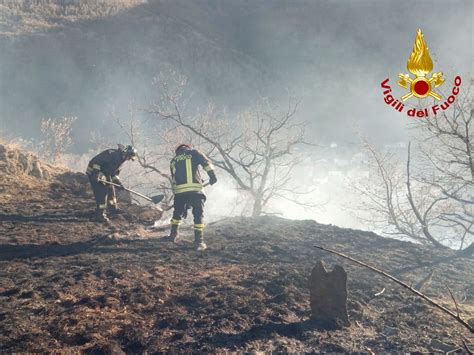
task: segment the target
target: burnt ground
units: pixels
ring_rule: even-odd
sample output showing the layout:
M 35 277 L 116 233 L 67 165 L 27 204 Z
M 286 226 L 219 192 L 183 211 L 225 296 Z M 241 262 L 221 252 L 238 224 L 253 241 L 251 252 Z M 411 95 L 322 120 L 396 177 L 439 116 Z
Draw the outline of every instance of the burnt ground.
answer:
M 208 352 L 240 351 L 373 352 L 445 351 L 461 347 L 464 336 L 469 344 L 474 342 L 469 333 L 452 319 L 402 288 L 371 272 L 314 248 L 315 244 L 338 250 L 383 269 L 410 283 L 416 284 L 434 270 L 432 278 L 423 291 L 442 304 L 452 307 L 446 283 L 457 297 L 463 318 L 474 320 L 474 258 L 456 256 L 455 252 L 383 238 L 371 233 L 319 224 L 314 221 L 294 221 L 273 217 L 225 219 L 208 225 L 206 236 L 209 249 L 204 253 L 192 250 L 191 229 L 184 230 L 182 240 L 176 244 L 163 241 L 166 232 L 149 228 L 162 213 L 148 207 L 124 206 L 125 213 L 113 221 L 113 227 L 88 221 L 94 206 L 84 175 L 52 171 L 48 178 L 41 179 L 1 170 L 0 178 L 0 352 L 27 351 L 36 352 L 49 350 L 103 352 L 203 351 Z M 320 258 L 328 265 L 341 264 L 348 273 L 350 327 L 336 330 L 322 329 L 310 320 L 308 281 L 312 268 Z

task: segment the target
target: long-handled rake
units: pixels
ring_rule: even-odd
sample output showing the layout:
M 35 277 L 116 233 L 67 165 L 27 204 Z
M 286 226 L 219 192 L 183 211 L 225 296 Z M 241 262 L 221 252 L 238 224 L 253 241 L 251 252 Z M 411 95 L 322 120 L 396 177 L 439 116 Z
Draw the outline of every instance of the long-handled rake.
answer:
M 154 203 L 155 204 L 159 203 L 160 202 L 164 199 L 165 196 L 162 194 L 149 197 L 147 196 L 132 190 L 124 187 L 118 184 L 104 180 L 101 181 L 101 182 L 106 184 L 121 188 L 131 193 L 141 197 L 144 199 Z

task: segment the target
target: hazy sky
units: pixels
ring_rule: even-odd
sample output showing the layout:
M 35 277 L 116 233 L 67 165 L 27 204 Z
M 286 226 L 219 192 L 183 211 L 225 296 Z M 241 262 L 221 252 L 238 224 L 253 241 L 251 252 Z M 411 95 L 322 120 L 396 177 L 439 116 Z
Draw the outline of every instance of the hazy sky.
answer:
M 388 77 L 397 97 L 405 93 L 404 89 L 396 85 L 399 73 L 407 73 L 406 62 L 411 52 L 417 29 L 421 27 L 435 63 L 434 70 L 445 72 L 446 82 L 442 88 L 446 89 L 451 86 L 455 74 L 461 74 L 467 84 L 470 78 L 473 60 L 472 41 L 472 2 L 468 1 L 341 1 L 332 1 L 331 3 L 346 4 L 338 9 L 335 14 L 328 14 L 330 27 L 322 32 L 321 39 L 326 45 L 321 55 L 328 68 L 321 73 L 313 73 L 315 82 L 324 81 L 327 86 L 321 91 L 308 92 L 307 100 L 313 104 L 315 115 L 315 125 L 323 130 L 331 131 L 334 136 L 338 136 L 337 128 L 342 132 L 338 138 L 351 139 L 351 119 L 359 121 L 364 132 L 382 139 L 391 140 L 403 139 L 406 134 L 404 128 L 408 121 L 406 117 L 387 107 L 383 100 L 380 82 Z

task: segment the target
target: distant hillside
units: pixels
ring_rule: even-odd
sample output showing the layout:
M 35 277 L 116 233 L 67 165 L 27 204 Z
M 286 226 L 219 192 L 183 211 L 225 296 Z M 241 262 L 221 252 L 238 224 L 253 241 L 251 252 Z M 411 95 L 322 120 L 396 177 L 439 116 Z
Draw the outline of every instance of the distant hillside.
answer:
M 39 32 L 66 25 L 71 22 L 82 20 L 86 20 L 113 15 L 123 10 L 144 2 L 144 0 L 16 0 L 14 1 L 4 0 L 0 2 L 0 35 L 21 35 L 29 33 Z
M 73 132 L 77 150 L 87 150 L 91 130 L 111 132 L 112 123 L 106 120 L 111 109 L 126 112 L 130 100 L 135 101 L 139 107 L 147 107 L 157 95 L 157 88 L 152 86 L 152 79 L 161 72 L 176 71 L 187 76 L 194 94 L 194 102 L 204 105 L 210 101 L 226 107 L 231 111 L 246 108 L 262 96 L 285 100 L 288 88 L 302 100 L 301 113 L 312 124 L 308 129 L 320 139 L 331 140 L 335 137 L 353 138 L 350 129 L 340 129 L 351 118 L 370 121 L 375 128 L 387 133 L 385 139 L 397 139 L 393 121 L 380 119 L 381 113 L 374 108 L 386 109 L 373 98 L 380 93 L 376 89 L 380 79 L 404 67 L 415 29 L 405 26 L 400 31 L 400 18 L 408 24 L 418 21 L 417 13 L 423 12 L 428 19 L 437 11 L 435 6 L 427 8 L 421 3 L 406 2 L 407 6 L 387 1 L 360 0 L 356 2 L 299 0 L 222 1 L 218 0 L 85 0 L 24 0 L 16 1 L 0 0 L 0 121 L 2 128 L 10 133 L 32 137 L 36 134 L 42 117 L 75 116 L 79 118 Z M 452 42 L 442 39 L 449 35 L 453 20 L 462 28 L 466 22 L 461 1 L 454 1 L 442 22 L 436 22 L 436 28 L 425 30 L 438 40 L 439 53 L 452 53 L 439 45 Z M 394 54 L 394 48 L 407 50 L 399 58 Z M 364 95 L 368 95 L 366 105 L 359 105 Z M 384 16 L 395 12 L 399 16 Z M 389 37 L 390 46 L 384 45 Z
M 79 21 L 70 22 L 63 26 L 58 26 L 61 16 L 49 20 L 42 11 L 32 11 L 25 19 L 40 17 L 46 26 L 38 26 L 28 35 L 17 36 L 21 31 L 15 26 L 10 27 L 15 36 L 4 33 L 0 38 L 0 118 L 10 132 L 35 136 L 42 117 L 72 115 L 80 117 L 75 132 L 75 141 L 84 146 L 88 143 L 90 129 L 103 130 L 105 125 L 110 132 L 110 123 L 105 120 L 111 107 L 125 111 L 130 101 L 135 100 L 140 107 L 148 106 L 156 95 L 156 89 L 152 85 L 153 78 L 161 72 L 175 71 L 190 77 L 190 86 L 195 93 L 195 100 L 216 101 L 228 105 L 245 103 L 269 85 L 267 70 L 254 59 L 234 47 L 214 29 L 205 28 L 200 25 L 206 20 L 197 2 L 191 2 L 182 8 L 175 8 L 172 1 L 160 1 L 134 7 L 107 17 L 87 16 L 87 12 L 83 12 Z M 194 14 L 190 19 L 183 19 L 188 11 Z

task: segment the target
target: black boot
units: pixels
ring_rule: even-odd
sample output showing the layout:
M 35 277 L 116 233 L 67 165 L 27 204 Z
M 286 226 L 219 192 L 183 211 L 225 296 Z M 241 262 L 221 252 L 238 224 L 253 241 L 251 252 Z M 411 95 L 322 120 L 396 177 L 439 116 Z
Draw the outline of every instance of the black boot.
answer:
M 195 249 L 198 251 L 203 251 L 207 249 L 207 245 L 204 243 L 203 236 L 203 231 L 201 230 L 194 230 L 195 239 L 194 242 Z
M 108 213 L 112 216 L 116 216 L 120 214 L 121 214 L 121 210 L 116 206 L 118 205 L 109 205 L 108 209 Z
M 94 217 L 93 220 L 97 222 L 101 222 L 109 224 L 110 222 L 109 218 L 106 215 L 105 209 L 101 209 L 97 208 L 95 211 Z
M 177 242 L 179 236 L 178 235 L 178 225 L 172 224 L 171 227 L 170 233 L 169 237 L 168 237 L 170 241 L 175 242 Z

